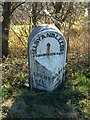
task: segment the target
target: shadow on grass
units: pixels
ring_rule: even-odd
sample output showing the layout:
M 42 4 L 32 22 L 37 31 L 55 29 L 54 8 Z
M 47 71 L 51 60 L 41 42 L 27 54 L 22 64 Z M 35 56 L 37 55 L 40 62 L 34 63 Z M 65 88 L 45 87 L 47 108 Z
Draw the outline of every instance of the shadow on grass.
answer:
M 21 94 L 17 97 L 16 98 L 10 109 L 9 109 L 7 113 L 7 117 L 3 119 L 7 120 L 11 120 L 15 119 L 15 120 L 19 119 L 19 120 L 36 119 L 42 120 L 46 119 L 50 119 L 69 120 L 73 119 L 80 120 L 85 120 L 84 115 L 80 110 L 79 101 L 83 99 L 85 99 L 86 96 L 85 96 L 80 92 L 76 89 L 73 90 L 71 86 L 65 82 L 66 83 L 62 83 L 57 89 L 52 92 L 39 92 L 33 91 L 35 92 L 30 92 L 27 90 L 23 90 Z

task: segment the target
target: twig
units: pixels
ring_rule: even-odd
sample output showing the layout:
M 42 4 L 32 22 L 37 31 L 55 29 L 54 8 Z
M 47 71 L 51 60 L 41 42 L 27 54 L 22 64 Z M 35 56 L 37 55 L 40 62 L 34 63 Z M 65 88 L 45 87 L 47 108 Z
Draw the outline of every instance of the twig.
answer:
M 12 28 L 11 29 L 21 42 L 25 48 L 26 48 L 26 47 L 22 40 Z
M 10 13 L 10 16 L 16 9 L 17 8 L 21 5 L 25 3 L 26 2 L 22 2 L 18 4 L 13 7 Z

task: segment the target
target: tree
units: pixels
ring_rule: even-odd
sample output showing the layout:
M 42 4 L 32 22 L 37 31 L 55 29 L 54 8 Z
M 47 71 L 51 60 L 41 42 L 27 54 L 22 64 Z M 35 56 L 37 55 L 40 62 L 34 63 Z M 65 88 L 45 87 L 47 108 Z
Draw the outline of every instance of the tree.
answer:
M 90 33 L 90 1 L 88 4 L 88 25 L 89 35 Z
M 32 19 L 34 27 L 36 27 L 37 19 L 37 2 L 33 3 L 32 4 Z
M 17 8 L 22 4 L 26 2 L 20 2 L 22 3 L 14 2 L 16 3 L 12 2 L 14 3 L 10 2 L 4 2 L 3 5 L 3 10 L 2 17 L 3 15 L 2 28 L 2 56 L 3 56 L 7 57 L 8 53 L 8 43 L 9 35 L 10 21 L 11 16 L 16 9 Z
M 88 32 L 90 36 L 90 2 L 88 2 Z M 90 42 L 88 38 L 88 67 L 90 63 L 90 43 L 89 45 Z
M 8 54 L 8 43 L 9 33 L 10 19 L 11 6 L 11 2 L 5 2 L 3 6 L 3 15 L 2 13 L 3 17 L 2 28 L 2 57 L 4 55 L 6 58 Z

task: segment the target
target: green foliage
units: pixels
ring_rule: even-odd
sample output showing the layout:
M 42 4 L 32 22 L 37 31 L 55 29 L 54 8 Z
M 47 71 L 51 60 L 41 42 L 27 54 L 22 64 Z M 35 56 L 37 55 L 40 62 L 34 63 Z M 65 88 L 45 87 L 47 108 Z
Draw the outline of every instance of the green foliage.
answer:
M 90 70 L 89 69 L 85 69 L 87 70 L 83 71 L 83 74 L 88 78 L 90 78 Z
M 6 98 L 10 96 L 14 90 L 12 86 L 11 87 L 10 82 L 6 82 L 2 87 L 2 98 Z
M 89 20 L 86 20 L 87 16 L 84 19 L 86 4 L 81 2 L 77 4 L 69 3 L 71 4 L 64 3 L 62 2 L 60 6 L 58 6 L 62 8 L 58 9 L 54 4 L 48 3 L 49 7 L 46 5 L 47 11 L 51 14 L 52 18 L 54 15 L 56 18 L 55 23 L 52 20 L 48 19 L 46 15 L 41 17 L 41 15 L 37 15 L 36 13 L 36 17 L 33 11 L 33 15 L 31 15 L 31 13 L 32 6 L 29 7 L 26 3 L 26 5 L 28 7 L 22 6 L 24 8 L 22 9 L 19 7 L 18 11 L 16 11 L 14 18 L 16 18 L 19 23 L 22 24 L 26 24 L 24 25 L 10 25 L 9 40 L 9 52 L 10 56 L 7 56 L 9 57 L 3 59 L 3 63 L 2 74 L 3 78 L 2 83 L 2 91 L 0 90 L 0 95 L 1 93 L 2 92 L 2 97 L 3 99 L 6 103 L 4 107 L 7 105 L 7 101 L 8 99 L 13 97 L 14 96 L 15 98 L 12 105 L 9 110 L 3 112 L 6 114 L 7 112 L 8 116 L 8 117 L 15 118 L 27 118 L 27 116 L 39 118 L 38 117 L 44 118 L 42 117 L 51 118 L 56 118 L 58 117 L 65 120 L 75 118 L 78 120 L 90 119 L 89 114 L 89 108 L 88 110 L 90 99 L 89 101 L 90 82 L 89 77 L 90 79 L 90 70 L 85 66 L 88 65 L 88 42 L 89 36 L 87 32 L 88 27 L 84 24 Z M 34 23 L 33 19 L 32 21 L 29 20 L 33 18 L 30 16 L 34 17 L 36 21 L 35 24 L 48 23 L 55 24 L 56 26 L 61 29 L 61 32 L 63 32 L 69 44 L 70 48 L 69 55 L 68 53 L 68 58 L 69 64 L 67 64 L 66 71 L 66 79 L 57 89 L 52 92 L 49 93 L 45 92 L 40 92 L 40 93 L 34 90 L 32 91 L 28 91 L 28 89 L 25 89 L 24 84 L 28 77 L 27 55 L 27 38 L 32 28 L 32 23 Z M 34 10 L 38 12 L 41 11 L 42 14 L 42 12 L 44 7 L 42 8 L 43 5 L 37 4 L 37 6 Z M 58 21 L 62 21 L 58 18 L 60 18 L 65 21 L 60 25 L 62 26 L 57 25 Z M 27 21 L 21 19 L 26 17 L 24 16 L 27 15 Z M 70 10 L 69 11 L 70 6 L 69 5 L 74 8 Z M 85 61 L 81 63 L 78 63 L 82 60 L 81 59 Z M 24 17 L 21 17 L 21 13 L 22 13 Z M 26 13 L 26 12 L 30 14 L 24 14 Z M 20 20 L 19 21 L 19 17 L 20 15 Z M 57 8 L 57 10 L 54 9 Z M 11 22 L 13 21 L 12 19 Z M 87 59 L 87 64 L 86 62 Z M 1 103 L 1 98 L 0 101 Z M 17 15 L 18 12 L 18 16 Z
M 24 86 L 25 81 L 28 79 L 27 70 L 27 63 L 24 58 L 25 57 L 22 57 L 22 61 L 19 60 L 19 58 L 12 58 L 8 57 L 7 60 L 6 58 L 4 62 L 6 63 L 3 63 L 2 73 L 3 77 L 2 84 L 2 95 L 3 99 L 9 98 L 13 93 L 13 92 L 17 91 Z
M 16 99 L 13 100 L 14 103 L 13 103 L 11 108 L 10 108 L 9 112 L 7 112 L 9 117 L 13 117 L 12 116 L 16 118 L 21 117 L 25 117 L 31 115 L 32 117 L 36 116 L 41 117 L 45 116 L 48 117 L 61 117 L 67 119 L 75 118 L 78 120 L 79 120 L 80 117 L 82 120 L 88 118 L 89 114 L 88 105 L 89 102 L 88 97 L 88 93 L 90 89 L 90 85 L 89 76 L 90 73 L 88 69 L 84 67 L 84 70 L 79 70 L 78 66 L 74 68 L 75 67 L 72 68 L 71 64 L 67 64 L 66 71 L 66 80 L 56 89 L 52 92 L 46 93 L 48 92 L 38 92 L 34 90 L 30 92 L 29 90 L 24 87 L 24 84 L 28 77 L 27 69 L 28 71 L 27 65 L 27 61 L 23 55 L 20 60 L 20 58 L 8 57 L 8 58 L 4 60 L 3 67 L 3 78 L 4 78 L 2 82 L 2 96 L 4 101 L 15 96 Z M 22 112 L 24 114 L 21 114 L 21 110 Z M 31 111 L 29 114 L 28 111 Z

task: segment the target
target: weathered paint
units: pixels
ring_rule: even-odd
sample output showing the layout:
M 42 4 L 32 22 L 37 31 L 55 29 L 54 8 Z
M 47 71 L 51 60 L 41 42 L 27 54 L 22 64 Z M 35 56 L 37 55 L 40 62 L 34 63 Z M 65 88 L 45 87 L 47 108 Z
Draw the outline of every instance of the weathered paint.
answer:
M 28 52 L 29 70 L 29 75 L 33 76 L 32 77 L 32 79 L 30 80 L 33 88 L 35 88 L 47 91 L 51 91 L 53 90 L 62 82 L 64 73 L 65 73 L 66 53 L 67 47 L 66 41 L 62 34 L 61 33 L 57 28 L 50 25 L 45 24 L 43 25 L 38 27 L 33 30 L 28 39 Z

